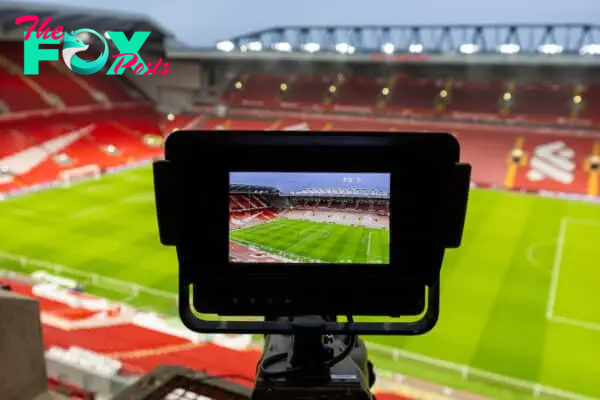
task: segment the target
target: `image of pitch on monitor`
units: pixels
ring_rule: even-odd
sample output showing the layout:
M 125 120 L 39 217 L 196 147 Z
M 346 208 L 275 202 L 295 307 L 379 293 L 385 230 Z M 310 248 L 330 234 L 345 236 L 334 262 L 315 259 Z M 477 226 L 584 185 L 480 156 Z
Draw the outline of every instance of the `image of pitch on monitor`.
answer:
M 390 174 L 368 173 L 314 173 L 230 172 L 229 184 L 229 261 L 233 263 L 276 263 L 389 264 L 390 238 Z

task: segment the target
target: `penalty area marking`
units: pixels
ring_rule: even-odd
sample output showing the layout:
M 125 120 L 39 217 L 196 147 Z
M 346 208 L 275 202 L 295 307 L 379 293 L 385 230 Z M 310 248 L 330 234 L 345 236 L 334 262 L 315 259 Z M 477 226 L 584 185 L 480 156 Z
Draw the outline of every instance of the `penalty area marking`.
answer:
M 592 220 L 572 218 L 562 217 L 560 225 L 557 242 L 557 246 L 553 265 L 549 292 L 546 311 L 546 318 L 550 321 L 582 328 L 592 330 L 600 331 L 600 323 L 591 322 L 574 318 L 558 316 L 554 314 L 556 299 L 560 277 L 560 273 L 563 257 L 563 250 L 565 242 L 567 230 L 569 224 L 575 224 L 596 226 L 600 227 L 600 220 Z

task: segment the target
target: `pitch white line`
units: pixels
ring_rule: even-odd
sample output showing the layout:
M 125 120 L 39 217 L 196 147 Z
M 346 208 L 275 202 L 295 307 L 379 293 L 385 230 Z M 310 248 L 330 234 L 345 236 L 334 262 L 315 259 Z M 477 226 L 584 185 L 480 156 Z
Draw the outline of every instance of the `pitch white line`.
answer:
M 556 250 L 551 277 L 551 281 L 546 311 L 546 315 L 547 319 L 552 319 L 554 312 L 555 305 L 560 275 L 560 270 L 562 262 L 563 253 L 563 249 L 565 241 L 567 226 L 569 221 L 566 217 L 561 219 Z
M 593 330 L 600 330 L 600 323 L 595 323 L 582 320 L 563 317 L 557 316 L 553 316 L 549 319 L 554 322 L 583 328 Z
M 371 233 L 370 231 L 368 235 L 367 250 L 367 256 L 370 256 L 371 240 L 372 231 Z

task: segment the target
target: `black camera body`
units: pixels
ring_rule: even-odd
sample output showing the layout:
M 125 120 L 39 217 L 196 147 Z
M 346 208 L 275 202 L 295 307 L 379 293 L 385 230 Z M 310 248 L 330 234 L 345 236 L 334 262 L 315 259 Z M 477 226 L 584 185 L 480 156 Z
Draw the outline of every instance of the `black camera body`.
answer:
M 430 330 L 437 321 L 439 306 L 439 276 L 445 249 L 460 246 L 470 183 L 470 165 L 459 163 L 460 150 L 457 140 L 449 134 L 398 133 L 298 132 L 177 131 L 166 139 L 165 159 L 154 163 L 155 192 L 160 236 L 162 244 L 176 247 L 179 264 L 179 303 L 181 319 L 191 330 L 208 332 L 292 334 L 295 330 L 292 322 L 274 318 L 258 322 L 204 320 L 202 314 L 217 314 L 221 316 L 251 316 L 352 315 L 411 318 L 410 322 L 338 322 L 330 320 L 322 326 L 325 334 L 419 334 Z M 389 260 L 388 264 L 232 263 L 229 259 L 229 175 L 233 172 L 308 172 L 383 173 L 390 175 Z

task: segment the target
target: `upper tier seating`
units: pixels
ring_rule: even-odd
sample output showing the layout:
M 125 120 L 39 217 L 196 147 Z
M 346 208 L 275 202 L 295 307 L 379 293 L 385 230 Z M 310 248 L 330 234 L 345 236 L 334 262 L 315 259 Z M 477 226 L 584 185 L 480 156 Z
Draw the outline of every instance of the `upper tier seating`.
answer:
M 445 110 L 469 113 L 492 114 L 498 114 L 500 110 L 501 99 L 505 91 L 503 84 L 495 82 L 467 82 L 457 81 L 453 83 L 450 93 L 450 100 Z
M 336 94 L 334 98 L 334 104 L 356 106 L 364 106 L 369 107 L 374 105 L 380 95 L 383 84 L 376 78 L 368 76 L 349 76 L 338 86 Z
M 113 103 L 131 102 L 144 99 L 143 95 L 138 91 L 134 89 L 123 79 L 117 76 L 108 76 L 102 71 L 88 76 L 78 75 L 70 71 L 62 61 L 43 61 L 39 63 L 39 75 L 24 75 L 23 67 L 24 61 L 23 44 L 18 42 L 2 42 L 2 50 L 0 54 L 0 113 L 68 107 L 98 105 L 108 102 Z
M 281 84 L 286 82 L 286 78 L 270 75 L 260 75 L 251 75 L 246 78 L 239 81 L 243 85 L 239 89 L 235 87 L 230 88 L 232 97 L 238 95 L 245 100 L 249 102 L 271 102 L 277 98 Z
M 600 121 L 600 83 L 595 83 L 587 86 L 587 89 L 583 95 L 583 108 L 580 117 L 586 119 L 592 119 Z
M 407 109 L 415 111 L 431 111 L 434 107 L 434 102 L 436 97 L 444 87 L 443 81 L 434 81 L 427 79 L 416 79 L 402 78 L 397 80 L 396 84 L 391 90 L 386 106 L 391 109 Z
M 314 104 L 322 104 L 328 90 L 332 83 L 331 79 L 325 76 L 318 76 L 298 76 L 292 77 L 288 83 L 288 89 L 281 97 L 282 101 L 307 106 Z
M 442 114 L 458 117 L 473 116 L 539 120 L 543 122 L 562 121 L 566 118 L 574 118 L 600 120 L 599 108 L 593 106 L 600 103 L 600 84 L 591 84 L 577 92 L 575 84 L 518 83 L 500 79 L 485 81 L 457 80 L 450 76 L 443 78 L 424 77 L 418 78 L 400 74 L 378 78 L 371 76 L 350 75 L 333 78 L 322 75 L 304 75 L 274 76 L 249 74 L 244 76 L 243 85 L 239 90 L 233 87 L 224 94 L 223 100 L 232 104 L 252 105 L 265 107 L 306 108 L 325 111 L 333 108 L 339 110 L 343 107 L 375 108 L 379 113 Z M 578 92 L 581 97 L 581 106 L 574 106 L 574 99 Z
M 573 96 L 573 87 L 564 85 L 542 84 L 527 84 L 525 85 L 517 85 L 515 93 L 513 95 L 514 101 L 514 105 L 511 109 L 511 114 L 516 115 L 539 117 L 539 116 L 558 117 L 568 117 L 569 113 L 569 104 Z

